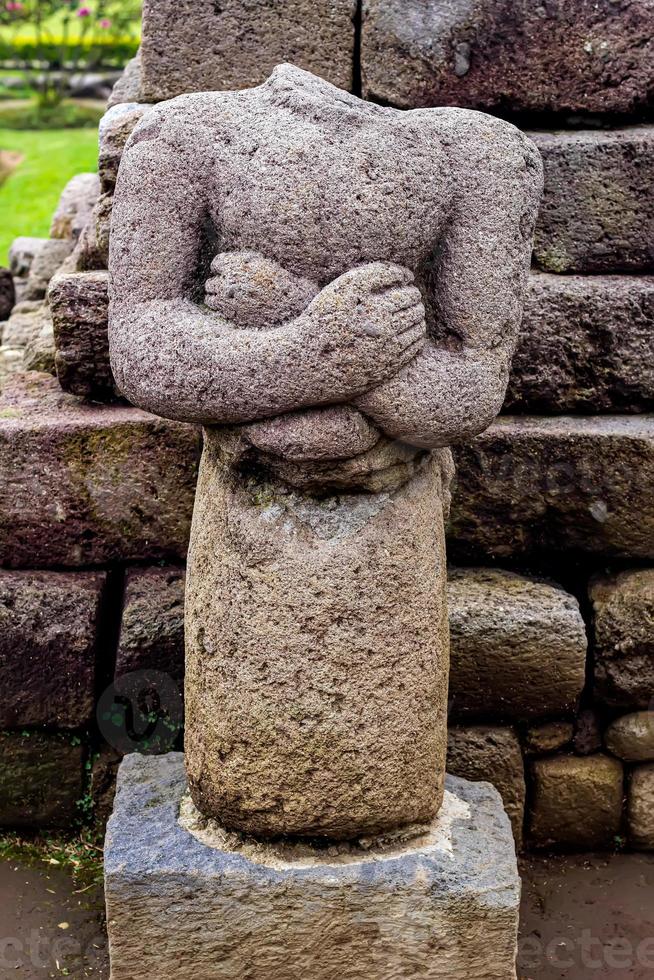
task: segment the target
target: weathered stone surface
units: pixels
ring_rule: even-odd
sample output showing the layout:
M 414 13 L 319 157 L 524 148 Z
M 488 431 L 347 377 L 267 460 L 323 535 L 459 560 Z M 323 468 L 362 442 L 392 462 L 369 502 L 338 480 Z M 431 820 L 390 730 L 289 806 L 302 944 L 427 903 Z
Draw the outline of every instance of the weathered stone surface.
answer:
M 636 767 L 632 772 L 629 779 L 628 798 L 628 816 L 630 844 L 637 849 L 648 850 L 654 850 L 654 764 L 650 764 Z
M 48 313 L 43 300 L 23 301 L 16 304 L 9 319 L 0 324 L 0 389 L 4 387 L 10 377 L 14 374 L 26 370 L 27 351 L 32 349 L 48 326 L 51 326 Z
M 198 433 L 193 427 L 166 423 L 130 406 L 103 407 L 87 405 L 62 392 L 56 380 L 41 374 L 24 374 L 11 379 L 0 400 L 0 482 L 4 489 L 0 499 L 0 565 L 18 567 L 79 566 L 117 560 L 142 560 L 184 556 L 188 538 L 197 463 Z
M 116 392 L 109 362 L 108 330 L 108 274 L 105 270 L 56 275 L 50 284 L 48 296 L 53 325 L 56 351 L 55 362 L 58 378 L 63 389 L 77 395 L 103 400 L 115 397 Z
M 585 682 L 586 638 L 584 623 L 576 599 L 561 588 L 498 569 L 450 569 L 448 588 L 451 652 L 450 679 L 450 700 L 452 714 L 504 717 L 517 720 L 543 717 L 574 711 Z
M 206 0 L 145 0 L 143 13 L 140 92 L 144 102 L 161 101 L 184 93 L 246 88 L 262 83 L 278 63 L 289 62 L 313 72 L 342 88 L 351 89 L 353 78 L 356 0 L 287 0 L 282 4 L 263 5 L 256 0 L 224 0 L 219 4 Z
M 573 723 L 566 721 L 552 721 L 529 727 L 524 737 L 524 749 L 529 754 L 538 755 L 556 752 L 570 744 L 573 737 Z
M 44 320 L 48 318 L 48 314 L 44 307 L 44 301 L 25 301 L 16 305 L 9 319 L 3 324 L 0 336 L 4 346 L 15 348 L 24 348 L 39 336 L 44 324 Z
M 101 270 L 106 270 L 108 265 L 108 255 L 113 197 L 112 193 L 102 193 L 96 203 L 89 221 L 82 230 L 79 241 L 73 254 L 74 260 L 74 268 L 65 270 L 71 272 L 81 272 Z
M 641 416 L 563 417 L 500 417 L 486 432 L 471 443 L 456 449 L 457 481 L 449 533 L 451 555 L 484 560 L 538 552 L 574 551 L 596 555 L 654 558 L 654 498 L 650 490 L 654 482 L 654 415 Z
M 317 499 L 265 483 L 236 484 L 220 464 L 220 442 L 208 433 L 200 471 L 189 556 L 186 614 L 186 761 L 193 798 L 200 809 L 233 827 L 268 838 L 285 834 L 347 838 L 415 822 L 430 821 L 442 801 L 446 744 L 447 632 L 442 601 L 445 579 L 440 472 L 432 461 L 394 493 L 346 495 Z
M 555 413 L 573 412 L 648 411 L 654 407 L 654 277 L 614 276 L 567 276 L 536 274 L 529 277 L 519 344 L 513 359 L 510 381 L 504 411 Z
M 531 134 L 542 155 L 545 168 L 545 189 L 536 229 L 534 256 L 539 267 L 551 273 L 573 273 L 650 272 L 654 270 L 654 126 L 636 126 L 618 130 L 584 130 Z
M 632 713 L 621 717 L 611 723 L 605 734 L 605 745 L 610 752 L 627 762 L 647 762 L 654 761 L 654 711 L 649 710 Z
M 327 408 L 288 415 L 248 426 L 222 431 L 224 456 L 235 470 L 245 474 L 255 469 L 263 478 L 271 478 L 304 493 L 357 492 L 363 490 L 372 493 L 389 492 L 395 490 L 417 473 L 425 463 L 427 454 L 406 443 L 379 436 L 379 431 L 354 408 L 342 405 L 333 409 Z M 449 450 L 441 450 L 435 455 L 447 485 L 443 500 L 445 514 L 449 506 L 449 483 L 454 469 Z M 330 458 L 326 451 L 330 445 L 338 447 L 338 456 Z M 353 456 L 345 454 L 357 442 L 361 449 Z M 302 458 L 305 446 L 318 458 Z M 373 441 L 373 447 L 366 450 L 369 441 Z
M 23 301 L 26 292 L 27 284 L 27 279 L 19 277 L 14 277 L 14 284 L 16 300 L 16 303 Z
M 53 216 L 50 229 L 50 238 L 55 239 L 68 239 L 77 241 L 83 228 L 89 219 L 100 192 L 100 184 L 98 175 L 94 173 L 82 173 L 74 176 L 66 185 L 59 200 L 57 208 Z
M 590 586 L 590 596 L 593 608 L 593 651 L 595 666 L 595 690 L 597 697 L 610 706 L 646 709 L 651 708 L 654 689 L 654 569 L 637 569 L 606 576 L 595 577 Z
M 172 980 L 186 974 L 201 980 L 238 980 L 246 962 L 253 976 L 278 980 L 332 980 L 337 977 L 449 980 L 508 980 L 514 976 L 519 897 L 519 880 L 509 822 L 494 788 L 448 777 L 446 803 L 429 831 L 414 839 L 399 837 L 320 850 L 308 844 L 255 847 L 237 838 L 191 823 L 193 834 L 176 819 L 186 786 L 182 755 L 172 754 L 156 758 L 129 756 L 122 762 L 114 812 L 108 827 L 105 851 L 105 882 L 113 980 Z M 207 830 L 214 846 L 205 843 Z
M 37 253 L 41 250 L 49 239 L 21 236 L 13 240 L 9 250 L 9 257 L 10 269 L 14 277 L 25 279 L 28 277 L 32 264 Z
M 556 756 L 535 760 L 532 765 L 533 789 L 529 830 L 531 843 L 538 847 L 565 846 L 584 850 L 612 846 L 621 826 L 623 795 L 623 767 L 618 760 L 599 754 L 581 758 L 565 755 Z
M 2 345 L 0 348 L 0 391 L 3 389 L 13 375 L 22 371 L 24 362 L 24 349 L 11 347 Z
M 362 71 L 365 96 L 403 107 L 453 105 L 500 111 L 599 113 L 631 113 L 650 106 L 654 72 L 654 12 L 647 0 L 603 0 L 570 4 L 564 0 L 553 0 L 540 4 L 511 0 L 473 0 L 465 3 L 449 2 L 427 3 L 422 0 L 367 0 L 363 7 Z
M 52 321 L 48 310 L 47 315 L 43 317 L 41 329 L 35 337 L 29 341 L 26 347 L 23 362 L 25 371 L 32 371 L 44 372 L 54 376 L 56 372 L 55 365 L 55 341 Z
M 93 806 L 93 818 L 95 825 L 104 826 L 108 821 L 113 809 L 116 787 L 116 779 L 122 756 L 113 748 L 103 742 L 98 752 L 92 757 L 91 776 L 91 795 Z
M 24 313 L 42 309 L 43 304 L 43 300 L 22 300 L 15 305 L 13 312 L 22 312 Z
M 39 300 L 45 298 L 48 284 L 55 273 L 61 266 L 72 251 L 74 244 L 71 239 L 49 239 L 37 250 L 31 265 L 24 294 L 24 298 L 28 300 Z
M 122 73 L 113 88 L 108 101 L 108 107 L 127 102 L 145 102 L 141 86 L 141 56 L 139 50 L 135 56 L 128 61 Z
M 81 814 L 76 804 L 82 795 L 82 771 L 83 751 L 81 745 L 73 745 L 66 737 L 39 733 L 2 732 L 0 736 L 0 825 L 11 827 L 32 827 L 41 829 L 53 827 L 70 827 L 72 821 Z
M 467 780 L 488 782 L 495 786 L 501 796 L 505 810 L 510 818 L 517 847 L 521 846 L 522 840 L 526 791 L 523 758 L 519 739 L 513 728 L 485 725 L 464 727 L 460 726 L 450 727 L 448 734 L 447 769 L 450 774 Z
M 6 320 L 9 316 L 15 304 L 16 298 L 13 276 L 9 268 L 0 267 L 0 322 Z
M 0 705 L 0 726 L 7 728 L 30 726 L 48 726 L 64 729 L 84 726 L 91 721 L 94 708 L 94 689 L 100 604 L 105 578 L 104 573 L 16 572 L 0 570 L 0 687 L 2 694 Z
M 109 108 L 100 121 L 99 128 L 99 151 L 98 170 L 101 189 L 103 193 L 113 192 L 117 177 L 119 164 L 128 138 L 136 125 L 150 107 L 146 104 L 130 102 L 118 104 Z
M 137 670 L 155 669 L 168 674 L 175 679 L 182 679 L 184 675 L 184 598 L 185 570 L 171 566 L 129 570 L 126 579 L 125 594 L 116 664 L 116 676 Z
M 86 261 L 93 259 L 94 264 L 85 267 L 79 271 L 96 268 L 107 268 L 109 260 L 109 247 L 113 205 L 113 195 L 109 193 L 102 193 L 99 198 L 93 210 L 90 221 L 85 230 L 88 231 Z M 92 247 L 94 251 L 90 257 L 88 249 Z

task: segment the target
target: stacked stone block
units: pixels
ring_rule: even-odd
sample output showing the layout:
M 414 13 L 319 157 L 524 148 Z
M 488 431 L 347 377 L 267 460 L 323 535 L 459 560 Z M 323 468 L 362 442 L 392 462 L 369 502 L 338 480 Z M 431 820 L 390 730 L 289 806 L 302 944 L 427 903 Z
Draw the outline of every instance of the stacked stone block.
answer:
M 550 0 L 534 4 L 516 0 L 472 0 L 465 4 L 426 3 L 422 0 L 366 0 L 363 6 L 361 61 L 364 94 L 369 98 L 405 108 L 440 105 L 457 105 L 496 113 L 533 114 L 537 113 L 630 115 L 648 106 L 651 95 L 654 14 L 647 0 L 583 2 L 572 5 L 565 0 Z
M 113 790 L 113 775 L 118 758 L 102 739 L 96 720 L 97 699 L 119 671 L 142 669 L 147 661 L 180 677 L 182 621 L 179 586 L 183 573 L 174 567 L 135 568 L 124 575 L 126 563 L 180 562 L 185 558 L 193 502 L 200 438 L 195 427 L 170 424 L 124 404 L 93 405 L 64 392 L 50 375 L 31 371 L 13 376 L 0 396 L 0 474 L 4 490 L 0 507 L 0 822 L 4 826 L 68 827 L 82 817 L 91 790 L 100 816 L 106 819 Z M 151 609 L 150 626 L 143 612 Z
M 56 382 L 32 375 L 6 391 L 0 411 L 0 461 L 14 489 L 0 501 L 0 563 L 26 579 L 21 587 L 46 618 L 56 595 L 35 599 L 30 569 L 56 568 L 49 575 L 108 576 L 112 641 L 96 649 L 93 678 L 75 666 L 88 705 L 102 685 L 133 670 L 162 669 L 180 683 L 182 672 L 182 576 L 199 438 L 195 431 L 162 423 L 120 403 L 107 360 L 107 260 L 113 191 L 124 143 L 151 103 L 188 91 L 251 86 L 263 80 L 275 63 L 289 59 L 375 101 L 405 108 L 453 104 L 499 113 L 529 130 L 543 156 L 546 180 L 523 325 L 502 417 L 471 445 L 455 451 L 458 472 L 448 541 L 453 568 L 449 588 L 452 645 L 450 767 L 454 775 L 494 780 L 510 813 L 517 839 L 537 847 L 610 847 L 623 840 L 637 848 L 654 848 L 652 714 L 654 687 L 654 501 L 654 249 L 653 11 L 645 1 L 530 5 L 514 0 L 472 0 L 465 13 L 421 0 L 274 4 L 265 16 L 248 0 L 193 4 L 185 17 L 171 0 L 149 0 L 145 6 L 143 50 L 116 88 L 100 131 L 99 195 L 49 287 L 47 308 L 56 347 L 53 369 L 67 395 L 56 394 Z M 65 721 L 23 745 L 20 729 L 45 724 L 14 706 L 0 761 L 9 783 L 35 745 L 44 760 L 58 758 Z M 106 746 L 92 758 L 97 813 L 109 810 L 117 755 Z M 72 732 L 88 746 L 100 746 L 93 718 L 71 710 Z M 23 300 L 30 269 L 29 248 L 16 246 L 13 263 Z M 27 634 L 26 662 L 43 657 L 46 643 Z M 36 805 L 24 810 L 35 824 L 58 819 Z M 29 317 L 35 310 L 17 308 L 13 316 Z M 9 807 L 2 822 L 20 819 Z

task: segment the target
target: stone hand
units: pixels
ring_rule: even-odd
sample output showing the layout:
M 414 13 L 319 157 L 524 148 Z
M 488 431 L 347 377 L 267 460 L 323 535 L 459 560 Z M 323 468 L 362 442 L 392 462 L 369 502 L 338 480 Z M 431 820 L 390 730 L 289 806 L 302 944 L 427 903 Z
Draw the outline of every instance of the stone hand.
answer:
M 292 274 L 275 262 L 254 251 L 236 251 L 217 254 L 211 264 L 212 277 L 205 283 L 205 305 L 225 318 L 234 326 L 241 329 L 269 329 L 295 317 L 303 311 L 318 292 L 318 287 L 308 280 Z
M 411 361 L 422 349 L 426 338 L 425 312 L 420 292 L 413 282 L 413 275 L 407 268 L 379 261 L 346 272 L 324 288 L 310 304 L 301 319 L 308 351 L 319 360 L 322 370 L 337 380 L 335 389 L 341 397 L 355 395 L 392 377 Z

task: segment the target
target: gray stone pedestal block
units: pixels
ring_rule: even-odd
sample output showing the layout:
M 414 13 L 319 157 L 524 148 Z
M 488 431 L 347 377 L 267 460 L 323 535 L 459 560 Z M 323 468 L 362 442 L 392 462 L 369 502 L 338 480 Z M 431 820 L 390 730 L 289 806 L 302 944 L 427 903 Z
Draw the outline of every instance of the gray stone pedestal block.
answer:
M 488 784 L 447 777 L 444 805 L 431 826 L 349 843 L 323 847 L 305 843 L 264 844 L 226 831 L 202 819 L 187 796 L 183 754 L 152 758 L 130 755 L 122 762 L 114 812 L 108 826 L 105 850 L 106 893 L 111 957 L 111 980 L 389 980 L 460 980 L 510 980 L 514 977 L 520 887 L 511 829 L 497 792 Z

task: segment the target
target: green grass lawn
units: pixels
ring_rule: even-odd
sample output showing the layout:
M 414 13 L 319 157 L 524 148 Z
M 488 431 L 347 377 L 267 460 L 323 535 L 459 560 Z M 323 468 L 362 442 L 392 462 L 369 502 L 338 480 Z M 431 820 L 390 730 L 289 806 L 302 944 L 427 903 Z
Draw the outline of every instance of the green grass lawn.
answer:
M 72 129 L 41 131 L 22 131 L 0 128 L 0 150 L 17 151 L 24 155 L 23 161 L 0 187 L 0 266 L 7 263 L 8 248 L 15 237 L 22 235 L 47 237 L 52 216 L 62 189 L 69 179 L 77 173 L 97 170 L 97 129 Z

